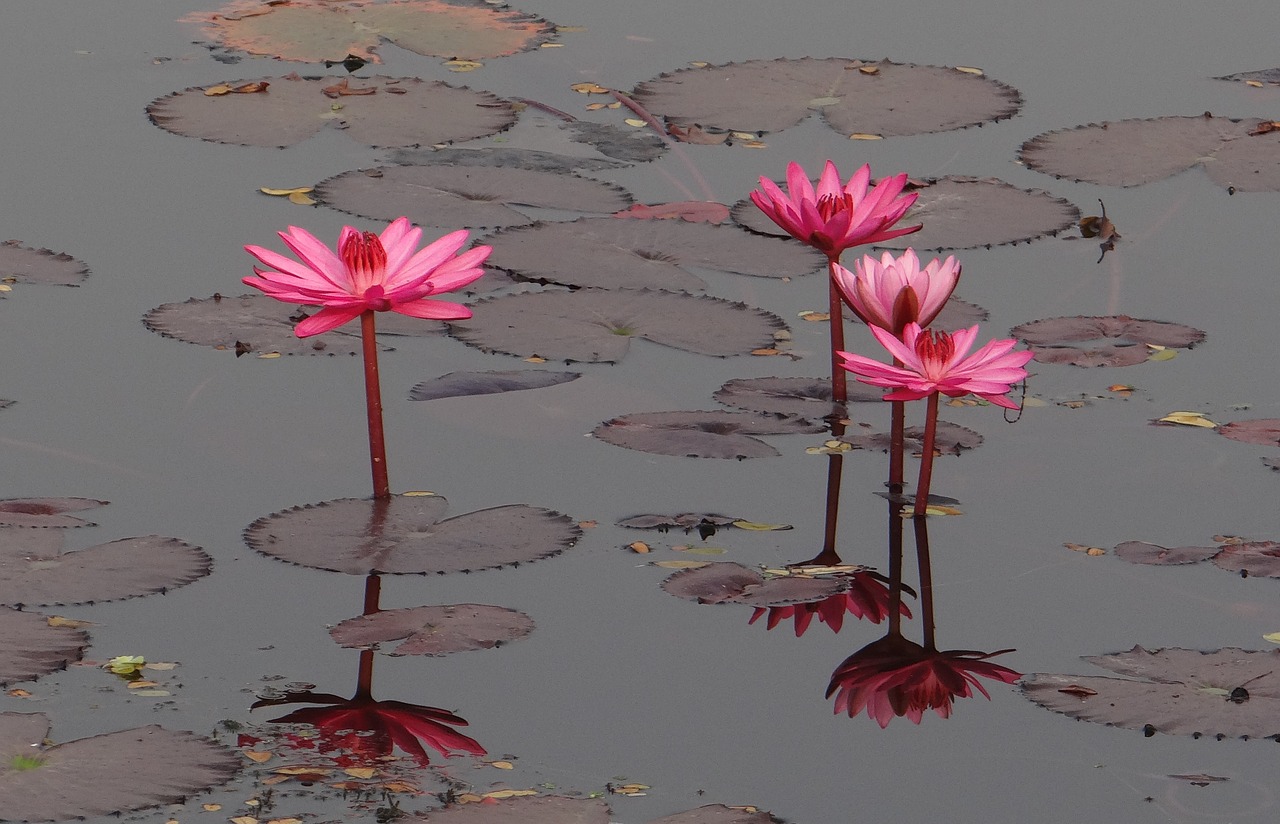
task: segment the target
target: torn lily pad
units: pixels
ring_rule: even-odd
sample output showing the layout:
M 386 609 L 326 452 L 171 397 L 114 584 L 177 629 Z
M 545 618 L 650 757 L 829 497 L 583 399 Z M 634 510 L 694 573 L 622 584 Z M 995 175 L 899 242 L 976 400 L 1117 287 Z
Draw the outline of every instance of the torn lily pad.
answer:
M 0 242 L 0 283 L 47 284 L 69 286 L 79 286 L 91 272 L 82 261 L 67 254 L 52 251 L 48 249 L 27 247 L 15 240 Z
M 817 578 L 796 576 L 766 577 L 757 572 L 739 564 L 730 562 L 717 562 L 693 569 L 682 570 L 663 580 L 662 587 L 668 594 L 702 604 L 734 603 L 760 608 L 784 606 L 818 601 L 845 591 L 848 586 L 847 581 L 830 577 Z
M 1168 548 L 1154 544 L 1138 541 L 1127 541 L 1116 546 L 1114 550 L 1117 557 L 1130 563 L 1154 565 L 1180 565 L 1200 562 L 1213 557 L 1222 550 L 1223 546 L 1201 547 L 1193 547 L 1189 546 Z
M 70 663 L 80 660 L 89 642 L 88 633 L 81 629 L 64 626 L 52 626 L 45 615 L 0 607 L 0 687 L 14 682 L 31 680 L 65 668 Z
M 754 436 L 805 433 L 810 434 L 825 431 L 825 425 L 796 417 L 728 411 L 673 411 L 629 414 L 606 421 L 593 430 L 593 436 L 610 444 L 647 453 L 684 457 L 739 459 L 779 456 L 781 452 Z
M 329 635 L 341 646 L 351 648 L 367 647 L 401 641 L 396 647 L 381 650 L 393 656 L 412 655 L 441 656 L 459 652 L 493 648 L 528 635 L 534 630 L 534 622 L 524 613 L 508 608 L 479 604 L 454 604 L 386 610 L 349 619 L 332 628 Z
M 1010 334 L 1026 343 L 1033 352 L 1036 361 L 1044 363 L 1065 363 L 1078 366 L 1126 366 L 1144 362 L 1152 355 L 1153 347 L 1174 348 L 1191 348 L 1205 340 L 1205 333 L 1190 326 L 1168 322 L 1137 319 L 1124 315 L 1114 316 L 1083 316 L 1042 319 L 1014 327 Z
M 420 401 L 454 397 L 494 394 L 549 387 L 574 380 L 582 376 L 579 372 L 536 370 L 508 370 L 506 371 L 470 372 L 462 371 L 448 373 L 437 378 L 417 384 L 410 389 L 409 400 Z
M 1226 545 L 1212 558 L 1212 562 L 1221 569 L 1257 577 L 1280 578 L 1280 543 L 1272 541 L 1257 541 Z

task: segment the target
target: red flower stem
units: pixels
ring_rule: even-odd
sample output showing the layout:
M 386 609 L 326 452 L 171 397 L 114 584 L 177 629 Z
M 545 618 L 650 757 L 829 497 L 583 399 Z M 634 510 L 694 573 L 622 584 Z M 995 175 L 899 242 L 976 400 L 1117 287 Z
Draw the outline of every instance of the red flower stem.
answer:
M 891 494 L 900 494 L 904 487 L 904 463 L 905 401 L 891 401 L 891 435 L 889 481 L 889 490 Z M 901 365 L 895 358 L 895 365 Z
M 829 457 L 827 480 L 823 549 L 819 557 L 836 558 L 832 565 L 840 563 L 836 547 L 836 542 L 843 460 L 842 453 L 832 453 Z M 839 438 L 844 434 L 845 426 L 839 419 L 833 419 L 831 426 L 833 438 Z
M 904 521 L 899 512 L 900 504 L 891 498 L 888 504 L 889 526 L 889 555 L 888 562 L 890 602 L 888 616 L 888 634 L 901 636 L 903 584 L 903 539 Z
M 913 516 L 919 518 L 924 516 L 927 505 L 933 464 L 939 402 L 939 392 L 934 392 L 928 398 L 926 424 L 924 436 L 919 479 L 916 492 Z
M 377 352 L 375 312 L 367 309 L 361 316 L 361 325 L 363 349 L 370 457 L 374 495 L 374 499 L 386 499 L 391 495 L 388 475 Z
M 935 636 L 935 620 L 932 590 L 931 564 L 927 524 L 927 518 L 915 518 L 914 526 L 920 587 L 920 594 L 923 646 L 930 651 L 936 651 Z
M 847 400 L 846 371 L 842 368 L 840 358 L 836 353 L 845 349 L 842 304 L 842 299 L 835 278 L 835 268 L 838 263 L 838 257 L 829 257 L 829 322 L 830 326 L 832 399 L 835 403 L 845 404 Z

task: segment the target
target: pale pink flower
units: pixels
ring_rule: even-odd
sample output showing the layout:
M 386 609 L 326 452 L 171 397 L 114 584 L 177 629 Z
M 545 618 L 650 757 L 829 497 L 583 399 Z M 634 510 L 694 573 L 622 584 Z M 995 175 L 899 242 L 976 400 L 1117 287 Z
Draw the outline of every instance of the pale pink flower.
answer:
M 298 324 L 294 333 L 301 338 L 332 330 L 360 316 L 366 310 L 394 312 L 420 318 L 445 320 L 469 318 L 472 311 L 457 303 L 428 299 L 432 295 L 456 290 L 483 276 L 482 263 L 492 251 L 487 245 L 456 254 L 467 241 L 468 231 L 462 230 L 448 234 L 418 250 L 422 231 L 400 216 L 379 235 L 345 226 L 340 234 L 337 254 L 304 229 L 291 226 L 279 235 L 298 261 L 257 245 L 244 248 L 269 269 L 254 267 L 255 277 L 245 277 L 242 282 L 284 302 L 323 306 L 320 311 Z
M 837 352 L 843 368 L 855 375 L 859 381 L 870 385 L 896 389 L 882 397 L 886 400 L 917 400 L 938 392 L 954 398 L 972 393 L 1003 408 L 1018 409 L 1018 405 L 1006 397 L 1012 386 L 1027 377 L 1024 365 L 1033 357 L 1030 351 L 1012 352 L 1017 340 L 999 339 L 990 341 L 972 355 L 968 354 L 977 336 L 978 325 L 951 333 L 924 330 L 913 321 L 905 326 L 901 341 L 888 331 L 875 326 L 869 327 L 874 336 L 903 366 L 893 366 L 847 352 Z
M 787 170 L 787 193 L 768 178 L 760 178 L 761 191 L 753 191 L 750 198 L 769 218 L 795 238 L 816 248 L 834 260 L 846 249 L 860 245 L 877 243 L 917 231 L 921 226 L 892 229 L 919 196 L 915 193 L 901 194 L 907 180 L 906 173 L 883 179 L 869 192 L 870 167 L 863 164 L 846 184 L 841 184 L 839 173 L 833 162 L 828 159 L 816 188 L 799 164 L 791 162 Z
M 867 255 L 854 262 L 854 273 L 836 263 L 832 275 L 844 299 L 858 317 L 870 326 L 877 326 L 900 336 L 908 321 L 927 328 L 946 303 L 960 277 L 961 267 L 952 255 L 941 261 L 935 258 L 922 269 L 915 251 L 908 248 L 899 257 L 885 251 L 879 260 Z

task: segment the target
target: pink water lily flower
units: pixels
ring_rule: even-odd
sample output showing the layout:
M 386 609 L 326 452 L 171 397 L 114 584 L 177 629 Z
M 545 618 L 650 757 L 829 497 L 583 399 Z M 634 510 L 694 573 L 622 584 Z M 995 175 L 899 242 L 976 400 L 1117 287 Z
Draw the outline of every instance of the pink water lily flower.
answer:
M 457 254 L 467 241 L 468 231 L 454 231 L 418 250 L 422 229 L 412 226 L 407 218 L 399 217 L 379 235 L 345 226 L 339 237 L 337 253 L 307 231 L 293 226 L 278 234 L 299 261 L 262 247 L 246 245 L 245 249 L 268 268 L 254 267 L 255 277 L 245 277 L 242 282 L 284 302 L 323 306 L 320 311 L 298 324 L 294 332 L 300 339 L 329 331 L 354 319 L 367 310 L 389 311 L 420 318 L 444 320 L 469 318 L 472 311 L 457 303 L 428 299 L 432 295 L 456 290 L 483 276 L 482 264 L 492 250 L 485 245 Z
M 919 197 L 916 193 L 901 194 L 907 180 L 906 173 L 883 179 L 869 191 L 870 167 L 865 164 L 857 170 L 847 184 L 841 184 L 839 172 L 833 162 L 828 160 L 815 188 L 801 166 L 793 161 L 787 168 L 787 193 L 768 178 L 760 178 L 761 191 L 753 191 L 750 198 L 768 217 L 792 236 L 820 250 L 834 261 L 844 250 L 860 245 L 876 243 L 918 231 L 921 226 L 892 229 Z
M 846 352 L 838 352 L 843 368 L 855 375 L 860 382 L 875 386 L 890 388 L 896 390 L 883 396 L 885 400 L 915 400 L 927 397 L 936 392 L 955 398 L 972 393 L 994 404 L 1011 409 L 1019 409 L 1018 405 L 1006 397 L 1012 386 L 1028 376 L 1024 366 L 1032 357 L 1031 351 L 1011 351 L 1018 341 L 1011 339 L 993 339 L 971 355 L 967 354 L 977 338 L 978 325 L 951 333 L 924 330 L 915 322 L 905 325 L 901 341 L 890 332 L 875 326 L 869 327 L 875 338 L 904 366 L 898 367 Z
M 907 323 L 914 322 L 927 328 L 945 305 L 959 279 L 961 267 L 952 255 L 941 261 L 935 258 L 922 269 L 915 250 L 908 248 L 898 257 L 887 251 L 877 260 L 867 254 L 855 262 L 853 273 L 837 263 L 833 269 L 833 277 L 845 301 L 863 322 L 900 335 Z

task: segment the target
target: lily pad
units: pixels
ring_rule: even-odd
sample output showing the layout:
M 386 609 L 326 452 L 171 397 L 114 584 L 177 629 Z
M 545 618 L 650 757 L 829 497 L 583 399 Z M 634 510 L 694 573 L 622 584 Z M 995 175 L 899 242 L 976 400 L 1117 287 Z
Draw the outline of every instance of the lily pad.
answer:
M 783 824 L 781 820 L 764 811 L 753 808 L 731 807 L 719 804 L 714 804 L 664 817 L 648 824 Z
M 502 5 L 474 0 L 395 0 L 388 2 L 325 0 L 235 0 L 213 14 L 196 14 L 184 20 L 204 24 L 204 36 L 227 49 L 298 62 L 325 62 L 352 55 L 370 62 L 381 62 L 376 51 L 383 40 L 420 55 L 472 60 L 504 56 L 534 49 L 554 38 L 554 24 Z
M 595 428 L 593 436 L 610 444 L 649 453 L 685 457 L 739 459 L 779 456 L 778 450 L 752 436 L 823 432 L 826 425 L 795 417 L 730 411 L 673 411 L 629 414 L 606 421 Z
M 534 622 L 526 614 L 507 608 L 478 604 L 458 604 L 387 610 L 346 620 L 331 629 L 330 636 L 342 647 L 359 648 L 404 639 L 395 649 L 387 652 L 391 655 L 413 655 L 442 656 L 457 652 L 492 648 L 526 636 L 534 630 Z
M 966 249 L 1020 243 L 1058 233 L 1075 225 L 1080 217 L 1079 210 L 1069 202 L 1043 191 L 1020 189 L 994 178 L 946 177 L 928 180 L 907 188 L 919 193 L 915 204 L 900 221 L 900 225 L 924 224 L 919 232 L 882 242 L 876 246 L 923 251 Z M 747 198 L 733 206 L 732 215 L 735 221 L 753 231 L 771 235 L 786 235 Z
M 352 81 L 336 77 L 303 77 L 293 74 L 282 77 L 235 81 L 213 86 L 194 87 L 157 99 L 146 107 L 153 124 L 173 133 L 219 143 L 265 147 L 285 147 L 303 141 L 328 126 L 345 131 L 352 139 L 376 147 L 402 147 L 446 143 L 491 135 L 509 128 L 517 118 L 512 105 L 488 93 L 410 77 L 395 78 L 379 76 Z M 232 90 L 224 94 L 216 93 L 224 88 Z M 236 89 L 263 89 L 241 92 Z
M 750 61 L 676 71 L 642 84 L 631 95 L 642 105 L 669 125 L 710 127 L 741 132 L 774 132 L 794 126 L 816 110 L 834 130 L 846 135 L 871 134 L 885 137 L 946 131 L 1012 117 L 1021 107 L 1019 92 L 1002 83 L 951 68 L 836 58 L 801 58 Z
M 1149 543 L 1137 541 L 1129 541 L 1117 545 L 1114 550 L 1116 555 L 1123 560 L 1137 564 L 1162 565 L 1180 565 L 1200 562 L 1211 558 L 1222 550 L 1223 546 L 1201 547 L 1182 547 L 1168 548 Z
M 80 660 L 89 641 L 88 633 L 81 629 L 50 625 L 46 616 L 12 609 L 0 609 L 0 687 L 14 682 L 31 680 L 65 668 L 69 663 Z
M 555 796 L 524 796 L 506 799 L 486 799 L 484 803 L 452 805 L 443 809 L 401 819 L 406 824 L 609 824 L 611 817 L 608 805 L 600 799 L 574 798 Z
M 682 570 L 665 579 L 661 586 L 668 594 L 703 604 L 734 603 L 760 608 L 774 607 L 819 601 L 847 590 L 847 582 L 836 578 L 807 578 L 788 576 L 766 578 L 753 570 L 739 564 L 730 562 L 716 562 L 697 568 Z
M 499 506 L 444 519 L 448 501 L 439 496 L 395 496 L 388 500 L 340 499 L 284 510 L 252 522 L 244 533 L 246 544 L 263 554 L 301 566 L 359 575 L 374 573 L 415 574 L 466 572 L 527 563 L 556 555 L 575 544 L 582 532 L 567 516 L 550 510 L 526 505 Z
M 529 280 L 578 287 L 616 287 L 664 289 L 670 291 L 702 291 L 707 284 L 687 270 L 687 266 L 749 276 L 777 278 L 802 276 L 824 268 L 825 257 L 801 244 L 749 234 L 733 227 L 683 221 L 625 220 L 606 218 L 585 218 L 570 222 L 544 223 L 502 231 L 484 239 L 494 250 L 487 263 Z
M 1151 354 L 1148 345 L 1172 348 L 1191 348 L 1205 339 L 1205 332 L 1183 324 L 1137 319 L 1125 315 L 1115 316 L 1083 316 L 1042 319 L 1013 327 L 1011 334 L 1026 343 L 1033 352 L 1035 360 L 1044 363 L 1066 363 L 1078 366 L 1125 366 L 1145 362 Z M 1079 346 L 1073 344 L 1108 340 L 1103 345 Z
M 50 726 L 45 714 L 2 713 L 0 719 L 0 805 L 6 821 L 56 821 L 111 815 L 185 801 L 187 797 L 227 782 L 239 771 L 240 760 L 233 752 L 219 744 L 189 732 L 171 731 L 155 724 L 44 747 Z
M 512 168 L 568 174 L 584 171 L 606 171 L 624 168 L 630 164 L 597 158 L 571 156 L 552 152 L 512 148 L 495 148 L 487 147 L 482 149 L 446 147 L 442 148 L 398 148 L 386 153 L 390 162 L 399 165 L 423 165 L 432 164 L 452 166 L 478 166 L 494 168 Z
M 1280 543 L 1272 541 L 1260 541 L 1226 545 L 1211 560 L 1217 566 L 1225 570 L 1247 574 L 1252 576 L 1280 578 Z
M 42 248 L 34 248 L 21 245 L 19 241 L 10 240 L 0 243 L 0 281 L 21 283 L 38 283 L 69 286 L 78 286 L 91 272 L 83 262 L 69 255 Z
M 774 333 L 787 327 L 776 315 L 738 303 L 705 296 L 695 296 L 655 290 L 615 290 L 583 289 L 571 292 L 558 290 L 497 297 L 472 304 L 473 318 L 449 323 L 452 336 L 484 351 L 578 362 L 619 362 L 625 355 L 633 337 L 691 352 L 719 357 L 744 354 L 774 343 Z
M 1273 85 L 1280 85 L 1280 68 L 1271 68 L 1262 70 L 1248 71 L 1236 73 L 1215 78 L 1223 80 L 1246 82 L 1252 81 L 1258 83 Z
M 63 513 L 87 510 L 106 505 L 109 502 L 94 499 L 67 497 L 63 498 L 24 498 L 0 500 L 0 526 L 35 527 L 79 527 L 96 525 L 81 519 Z
M 1125 120 L 1084 126 L 1042 134 L 1023 144 L 1019 154 L 1028 167 L 1060 178 L 1106 185 L 1131 187 L 1163 179 L 1201 165 L 1216 184 L 1242 191 L 1280 191 L 1280 132 L 1264 127 L 1270 120 L 1215 117 L 1207 113 L 1201 116 Z
M 1236 441 L 1267 446 L 1280 446 L 1280 419 L 1254 419 L 1227 423 L 1218 428 L 1219 434 Z
M 1022 680 L 1023 695 L 1043 707 L 1075 718 L 1131 729 L 1170 734 L 1225 737 L 1276 737 L 1280 732 L 1280 650 L 1262 651 L 1227 648 L 1206 652 L 1176 648 L 1149 651 L 1137 645 L 1130 651 L 1083 659 L 1127 678 L 1036 673 Z
M 434 379 L 417 384 L 410 389 L 409 400 L 419 401 L 453 397 L 482 395 L 548 387 L 575 380 L 582 375 L 578 372 L 535 370 L 516 370 L 512 371 L 468 372 L 451 372 Z
M 62 552 L 63 533 L 9 528 L 0 529 L 0 604 L 21 606 L 78 604 L 118 600 L 165 592 L 183 586 L 209 574 L 213 561 L 200 549 L 173 538 L 153 535 L 123 539 L 71 552 Z
M 571 131 L 570 140 L 591 146 L 607 157 L 634 163 L 650 162 L 660 157 L 668 151 L 668 144 L 662 137 L 649 130 L 640 131 L 632 128 L 623 129 L 612 124 L 603 124 L 584 121 L 575 121 L 564 126 Z
M 832 415 L 843 416 L 846 409 L 832 401 L 830 378 L 782 377 L 762 377 L 730 380 L 714 393 L 715 401 L 751 412 L 797 416 L 814 420 L 820 420 Z M 848 402 L 882 401 L 883 390 L 852 382 L 848 387 Z
M 505 227 L 531 224 L 535 220 L 513 207 L 524 206 L 583 212 L 609 213 L 626 208 L 632 201 L 625 191 L 613 185 L 568 174 L 521 169 L 431 164 L 418 166 L 392 166 L 346 172 L 318 184 L 313 195 L 322 203 L 348 213 L 385 222 L 406 215 L 415 225 L 445 227 Z
M 742 519 L 716 514 L 688 513 L 673 515 L 650 514 L 634 516 L 618 521 L 617 525 L 627 528 L 644 529 L 655 529 L 662 533 L 672 529 L 681 529 L 687 534 L 696 529 L 701 531 L 710 527 L 713 535 L 716 528 L 730 525 Z
M 975 448 L 983 443 L 983 436 L 972 430 L 949 422 L 938 421 L 935 436 L 935 451 L 941 454 L 959 455 L 962 451 Z M 862 435 L 846 435 L 838 440 L 852 444 L 854 448 L 889 452 L 891 444 L 891 437 L 889 433 L 871 433 Z M 923 450 L 924 427 L 905 427 L 904 432 L 904 447 L 909 454 L 920 454 Z

